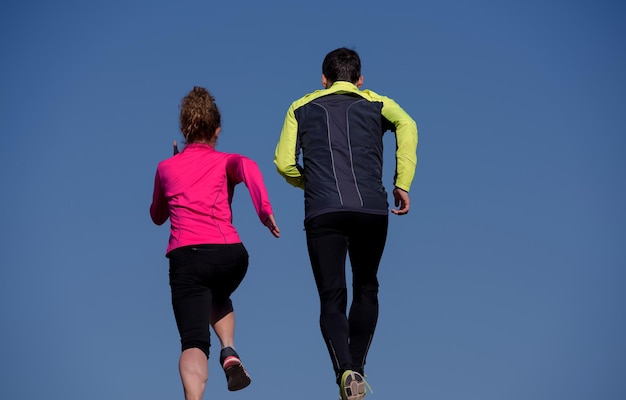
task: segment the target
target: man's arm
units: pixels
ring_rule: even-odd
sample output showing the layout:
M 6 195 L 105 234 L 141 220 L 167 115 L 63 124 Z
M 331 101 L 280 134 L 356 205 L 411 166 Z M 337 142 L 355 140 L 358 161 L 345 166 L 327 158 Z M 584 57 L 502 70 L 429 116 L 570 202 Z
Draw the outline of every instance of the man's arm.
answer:
M 302 167 L 298 164 L 297 159 L 299 152 L 297 145 L 297 132 L 298 128 L 297 121 L 295 117 L 293 104 L 289 109 L 284 122 L 279 141 L 278 141 L 275 152 L 274 163 L 279 174 L 285 178 L 288 183 L 296 187 L 304 188 L 304 178 L 302 175 Z
M 414 177 L 417 160 L 417 153 L 418 135 L 417 126 L 414 120 L 394 101 L 388 98 L 384 98 L 382 112 L 383 116 L 395 127 L 396 145 L 396 173 L 394 181 L 394 186 L 408 193 Z

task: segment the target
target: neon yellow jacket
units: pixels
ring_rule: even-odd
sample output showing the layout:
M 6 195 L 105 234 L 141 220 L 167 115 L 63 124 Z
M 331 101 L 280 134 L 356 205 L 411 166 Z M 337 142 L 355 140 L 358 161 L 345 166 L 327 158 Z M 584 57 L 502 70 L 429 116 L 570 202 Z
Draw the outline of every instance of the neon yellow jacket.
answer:
M 275 152 L 274 162 L 278 171 L 291 185 L 305 189 L 305 200 L 308 217 L 325 212 L 348 209 L 379 213 L 387 212 L 385 191 L 382 185 L 382 136 L 386 130 L 394 131 L 396 139 L 396 171 L 393 182 L 395 186 L 408 192 L 413 181 L 417 160 L 416 150 L 418 139 L 416 122 L 393 100 L 368 90 L 360 90 L 351 82 L 337 81 L 329 88 L 312 92 L 293 102 L 288 110 Z M 303 161 L 302 166 L 298 160 L 301 150 Z

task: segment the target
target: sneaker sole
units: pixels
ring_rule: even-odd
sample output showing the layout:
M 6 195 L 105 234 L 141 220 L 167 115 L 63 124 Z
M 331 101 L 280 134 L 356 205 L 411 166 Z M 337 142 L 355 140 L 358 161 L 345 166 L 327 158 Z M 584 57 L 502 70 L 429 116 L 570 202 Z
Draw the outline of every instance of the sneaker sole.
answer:
M 229 391 L 235 391 L 240 390 L 246 387 L 251 383 L 251 379 L 245 370 L 242 364 L 238 363 L 224 368 L 227 378 L 227 386 Z
M 366 392 L 365 382 L 360 374 L 354 372 L 347 376 L 343 384 L 343 391 L 345 395 L 345 400 L 360 400 L 364 399 Z

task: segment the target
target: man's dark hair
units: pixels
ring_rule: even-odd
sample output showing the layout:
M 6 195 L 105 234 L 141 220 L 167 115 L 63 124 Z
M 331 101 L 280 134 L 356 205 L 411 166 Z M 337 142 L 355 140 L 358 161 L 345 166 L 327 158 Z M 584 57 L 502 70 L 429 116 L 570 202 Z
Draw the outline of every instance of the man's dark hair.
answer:
M 343 47 L 332 51 L 326 55 L 322 65 L 322 72 L 330 82 L 342 81 L 347 81 L 352 83 L 356 83 L 361 75 L 361 63 L 360 58 L 356 51 Z

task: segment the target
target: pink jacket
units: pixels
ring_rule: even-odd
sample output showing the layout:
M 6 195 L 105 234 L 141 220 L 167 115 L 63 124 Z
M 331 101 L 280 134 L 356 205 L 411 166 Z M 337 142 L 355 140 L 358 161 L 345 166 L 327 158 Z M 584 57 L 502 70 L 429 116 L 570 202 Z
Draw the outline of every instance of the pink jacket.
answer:
M 157 169 L 154 186 L 153 199 L 150 209 L 151 218 L 155 224 L 161 225 L 170 217 L 171 229 L 167 253 L 178 247 L 197 244 L 229 244 L 242 242 L 232 222 L 231 204 L 235 186 L 242 181 L 246 184 L 258 216 L 262 223 L 273 213 L 260 170 L 255 162 L 241 155 L 219 152 L 207 144 L 193 143 L 187 145 L 180 153 L 159 163 Z

